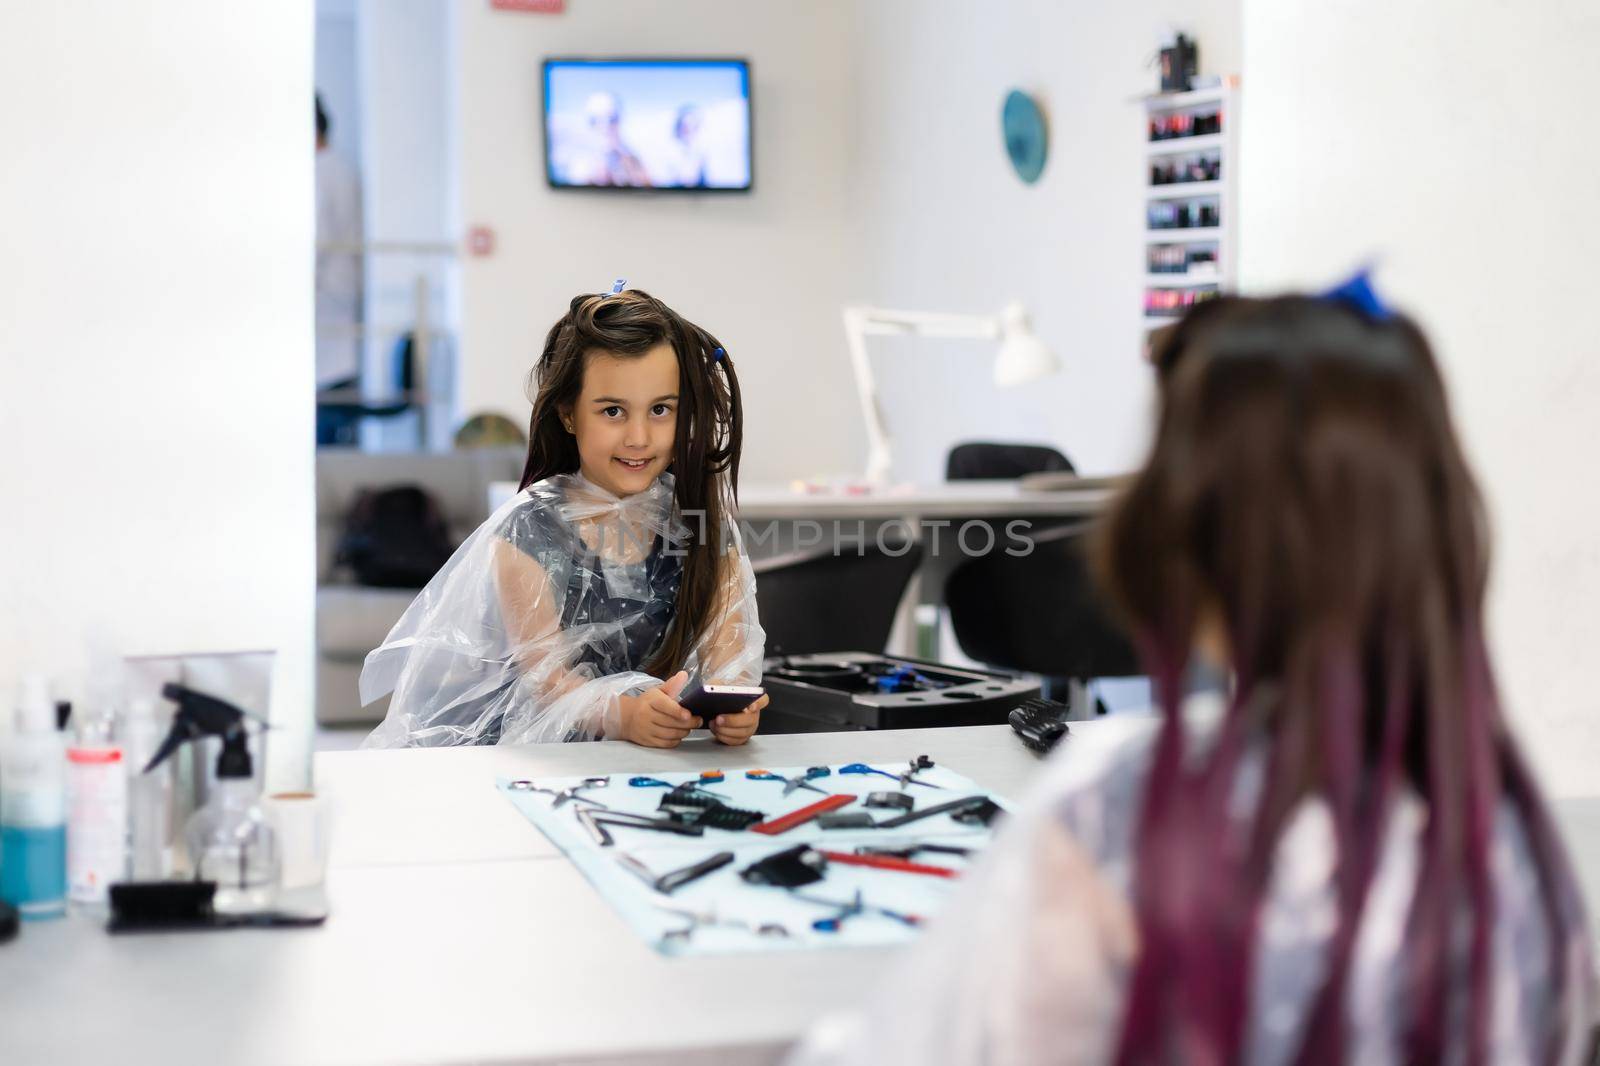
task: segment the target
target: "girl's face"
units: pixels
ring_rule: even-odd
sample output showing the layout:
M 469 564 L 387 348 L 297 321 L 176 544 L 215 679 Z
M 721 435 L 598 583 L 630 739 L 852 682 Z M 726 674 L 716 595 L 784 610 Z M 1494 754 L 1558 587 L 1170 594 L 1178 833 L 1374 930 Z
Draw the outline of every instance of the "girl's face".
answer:
M 647 489 L 666 469 L 673 458 L 679 402 L 679 366 L 672 345 L 664 341 L 640 356 L 617 356 L 598 351 L 588 353 L 578 403 L 562 415 L 566 428 L 576 437 L 582 475 L 591 482 L 621 498 Z

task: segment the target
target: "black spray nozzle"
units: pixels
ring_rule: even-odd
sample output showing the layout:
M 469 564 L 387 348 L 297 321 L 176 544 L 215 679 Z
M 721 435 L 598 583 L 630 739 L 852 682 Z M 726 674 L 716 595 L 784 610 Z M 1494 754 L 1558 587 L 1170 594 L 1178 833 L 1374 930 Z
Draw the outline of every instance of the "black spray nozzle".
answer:
M 235 705 L 176 683 L 166 683 L 161 692 L 165 698 L 178 704 L 171 729 L 143 772 L 149 772 L 167 758 L 183 744 L 207 736 L 217 736 L 223 739 L 223 748 L 218 760 L 217 773 L 219 778 L 251 777 L 253 771 L 247 744 L 247 736 L 244 724 L 249 715 Z

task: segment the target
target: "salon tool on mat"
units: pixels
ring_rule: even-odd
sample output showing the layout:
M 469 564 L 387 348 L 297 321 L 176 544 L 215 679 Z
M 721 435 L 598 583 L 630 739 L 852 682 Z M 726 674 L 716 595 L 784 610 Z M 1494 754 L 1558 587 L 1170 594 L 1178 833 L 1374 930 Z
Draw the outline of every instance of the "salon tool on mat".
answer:
M 648 776 L 633 776 L 628 779 L 629 786 L 635 788 L 664 788 L 676 793 L 693 793 L 705 796 L 709 800 L 722 801 L 727 797 L 704 787 L 706 782 L 704 778 L 699 782 L 685 782 L 676 784 Z
M 689 924 L 682 928 L 668 930 L 661 935 L 660 941 L 663 946 L 680 946 L 688 943 L 697 929 L 704 927 L 721 927 L 747 930 L 762 938 L 786 939 L 790 937 L 788 929 L 779 922 L 764 922 L 754 923 L 740 919 L 720 917 L 715 911 L 694 911 L 672 907 L 660 906 L 660 910 L 686 920 Z
M 838 772 L 842 775 L 880 775 L 898 781 L 899 775 L 858 762 L 842 766 Z
M 898 779 L 903 787 L 914 784 L 941 790 L 941 786 L 924 781 L 916 780 L 914 776 L 925 770 L 934 768 L 935 764 L 927 755 L 923 754 L 910 761 L 907 769 L 899 775 Z
M 767 856 L 753 863 L 740 872 L 741 879 L 750 884 L 767 885 L 783 888 L 792 888 L 822 880 L 827 861 L 821 852 L 806 845 L 796 846 Z
M 949 814 L 954 818 L 965 812 L 981 810 L 988 806 L 998 808 L 988 797 L 981 795 L 967 797 L 908 813 L 877 823 L 878 829 L 893 829 L 942 814 Z
M 837 932 L 847 919 L 867 913 L 882 915 L 909 926 L 918 926 L 924 920 L 919 916 L 864 903 L 862 891 L 858 890 L 849 902 L 841 903 L 837 901 L 816 898 L 800 893 L 790 893 L 794 898 L 820 906 L 833 908 L 837 913 L 828 918 L 818 919 L 812 922 L 812 928 L 820 932 Z
M 1068 709 L 1068 705 L 1056 701 L 1041 699 L 1029 699 L 1011 711 L 1008 717 L 1010 726 L 1025 746 L 1040 753 L 1049 753 L 1070 731 L 1063 718 Z
M 610 847 L 615 841 L 605 826 L 615 826 L 698 837 L 703 835 L 704 830 L 698 825 L 687 825 L 668 819 L 653 819 L 648 816 L 609 811 L 601 812 L 586 807 L 575 811 L 576 819 L 600 847 Z
M 867 855 L 826 850 L 819 852 L 831 862 L 898 872 L 951 878 L 960 876 L 960 871 L 952 868 L 914 862 L 902 858 L 880 855 Z
M 866 811 L 824 813 L 818 816 L 816 820 L 818 827 L 824 830 L 859 829 L 875 828 L 876 822 L 871 813 Z
M 670 791 L 660 799 L 659 809 L 670 818 L 683 824 L 737 831 L 744 830 L 764 820 L 765 815 L 759 811 L 733 807 L 712 794 L 691 785 L 684 785 Z
M 902 811 L 909 811 L 915 808 L 915 798 L 908 794 L 899 792 L 878 791 L 869 793 L 865 801 L 865 805 L 870 808 L 895 809 Z
M 586 778 L 581 782 L 559 791 L 537 785 L 534 781 L 523 779 L 510 781 L 507 787 L 512 790 L 523 792 L 535 792 L 556 797 L 551 805 L 552 809 L 562 807 L 568 800 L 587 804 L 603 810 L 609 810 L 606 804 L 580 794 L 580 790 L 589 787 L 602 787 L 609 782 L 609 778 Z M 602 784 L 590 784 L 598 781 Z
M 979 825 L 987 827 L 1004 811 L 993 800 L 983 797 L 982 802 L 963 808 L 952 813 L 952 820 L 965 825 Z
M 1003 809 L 1005 802 L 965 776 L 953 762 L 910 759 L 911 751 L 870 763 L 799 761 L 756 754 L 766 765 L 702 769 L 705 763 L 611 765 L 610 789 L 586 787 L 583 772 L 560 775 L 523 770 L 531 780 L 515 787 L 506 774 L 497 781 L 502 795 L 553 843 L 650 950 L 674 958 L 900 946 L 916 939 L 919 921 L 935 921 L 994 837 L 983 821 Z M 938 793 L 900 785 L 902 772 L 911 784 L 943 786 Z M 865 801 L 877 790 L 886 806 L 868 807 Z M 551 800 L 564 792 L 573 796 L 561 810 Z
M 552 804 L 552 808 L 560 808 L 570 801 L 577 800 L 597 806 L 604 806 L 599 802 L 579 794 L 582 790 L 609 787 L 609 776 L 585 777 L 582 782 L 555 793 L 556 797 Z
M 964 857 L 968 857 L 973 853 L 973 849 L 958 846 L 934 844 L 915 844 L 905 847 L 860 846 L 856 848 L 856 855 L 873 855 L 909 859 L 920 853 L 926 852 Z
M 626 853 L 617 855 L 618 862 L 657 892 L 670 895 L 674 891 L 733 862 L 735 858 L 733 852 L 721 851 L 698 862 L 658 876 L 638 859 Z
M 752 827 L 752 832 L 768 835 L 780 834 L 812 820 L 821 814 L 831 811 L 854 802 L 857 796 L 844 794 L 836 794 L 798 810 Z
M 803 788 L 824 795 L 832 795 L 826 791 L 811 784 L 810 781 L 827 776 L 832 772 L 826 767 L 810 767 L 803 774 L 792 778 L 783 776 L 764 769 L 747 770 L 745 777 L 750 780 L 767 781 L 782 781 L 785 785 L 782 795 L 790 795 L 797 789 Z

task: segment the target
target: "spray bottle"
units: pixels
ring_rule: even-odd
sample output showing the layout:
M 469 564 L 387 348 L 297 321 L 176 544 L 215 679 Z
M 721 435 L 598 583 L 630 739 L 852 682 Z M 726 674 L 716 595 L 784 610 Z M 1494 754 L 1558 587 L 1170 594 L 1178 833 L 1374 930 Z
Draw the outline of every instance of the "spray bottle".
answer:
M 153 758 L 160 745 L 162 728 L 153 700 L 138 698 L 130 702 L 124 728 L 126 757 L 135 775 L 129 784 L 129 877 L 136 882 L 154 882 L 166 880 L 173 872 L 172 835 L 172 776 L 170 763 L 142 774 L 137 771 Z
M 223 739 L 216 770 L 217 782 L 205 804 L 189 818 L 184 834 L 197 880 L 216 881 L 215 910 L 220 913 L 245 913 L 266 910 L 273 902 L 278 885 L 280 860 L 275 834 L 259 806 L 245 724 L 247 714 L 230 703 L 171 682 L 163 687 L 163 696 L 179 705 L 170 731 L 144 771 L 150 773 L 183 744 L 208 735 Z

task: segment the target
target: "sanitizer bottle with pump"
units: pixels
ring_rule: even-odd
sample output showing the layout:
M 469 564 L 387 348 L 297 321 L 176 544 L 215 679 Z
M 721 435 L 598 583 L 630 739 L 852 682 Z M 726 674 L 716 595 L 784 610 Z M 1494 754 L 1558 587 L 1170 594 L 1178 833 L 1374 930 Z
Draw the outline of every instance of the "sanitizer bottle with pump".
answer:
M 217 763 L 215 784 L 206 803 L 189 818 L 184 836 L 195 868 L 195 879 L 217 883 L 213 907 L 220 914 L 243 914 L 268 910 L 275 900 L 280 876 L 280 859 L 275 832 L 262 813 L 248 745 L 244 711 L 224 701 L 171 683 L 163 687 L 163 696 L 178 703 L 171 730 L 145 770 L 154 769 L 184 743 L 206 735 L 222 737 L 222 749 Z
M 108 701 L 98 701 L 94 708 L 84 707 L 77 715 L 77 737 L 67 748 L 68 780 L 68 821 L 67 854 L 68 892 L 71 903 L 93 909 L 105 907 L 109 885 L 126 877 L 128 860 L 128 791 L 127 768 L 122 749 L 115 740 L 115 706 Z
M 66 762 L 45 677 L 25 677 L 14 731 L 0 757 L 0 899 L 16 908 L 24 919 L 58 916 L 66 907 Z

